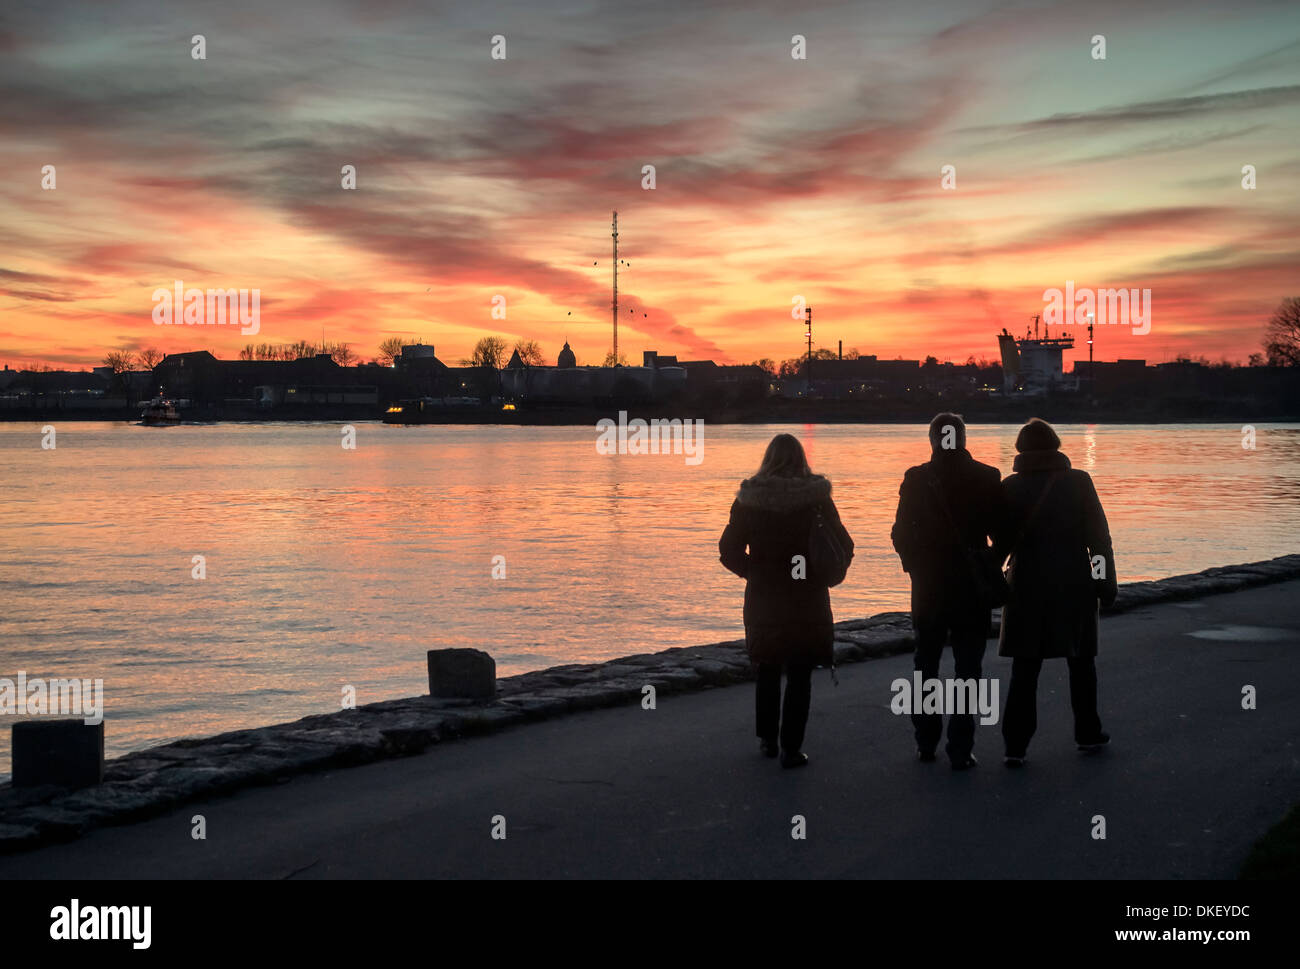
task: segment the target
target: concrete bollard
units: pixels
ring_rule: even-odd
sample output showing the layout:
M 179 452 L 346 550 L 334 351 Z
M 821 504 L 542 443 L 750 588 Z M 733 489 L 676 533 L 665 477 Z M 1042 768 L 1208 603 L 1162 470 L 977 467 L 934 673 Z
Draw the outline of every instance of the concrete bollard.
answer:
M 490 699 L 496 695 L 496 681 L 495 662 L 489 654 L 481 650 L 469 648 L 447 648 L 427 651 L 427 660 L 430 695 L 435 698 Z
M 104 723 L 86 724 L 83 719 L 24 720 L 12 725 L 12 783 L 14 787 L 29 787 L 49 784 L 75 788 L 101 783 L 104 770 Z

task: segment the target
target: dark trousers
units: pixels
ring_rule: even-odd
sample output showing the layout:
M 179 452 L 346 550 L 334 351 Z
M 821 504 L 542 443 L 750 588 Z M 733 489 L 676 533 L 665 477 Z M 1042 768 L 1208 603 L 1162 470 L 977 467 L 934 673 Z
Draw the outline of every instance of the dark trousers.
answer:
M 913 612 L 913 625 L 916 638 L 914 669 L 921 671 L 923 679 L 937 678 L 944 646 L 951 640 L 955 679 L 979 679 L 982 674 L 982 664 L 989 628 L 989 610 L 977 608 L 955 612 Z M 946 752 L 952 761 L 962 761 L 974 750 L 975 718 L 973 713 L 958 714 L 952 713 L 949 720 Z M 912 718 L 917 748 L 928 753 L 934 752 L 943 734 L 943 715 L 914 712 Z M 919 710 L 920 697 L 915 697 L 914 710 Z
M 1023 756 L 1037 726 L 1036 695 L 1038 680 L 1043 660 L 1039 658 L 1018 657 L 1013 659 L 1011 682 L 1005 707 L 1002 730 L 1007 756 Z M 1102 729 L 1097 706 L 1097 675 L 1094 657 L 1068 658 L 1070 698 L 1074 719 L 1075 739 L 1077 743 L 1085 743 L 1095 739 Z
M 781 702 L 780 688 L 782 665 L 777 663 L 760 663 L 757 667 L 756 710 L 757 736 L 770 742 L 779 741 L 781 749 L 792 752 L 801 751 L 810 707 L 812 664 L 790 662 L 785 664 L 786 685 L 784 707 Z

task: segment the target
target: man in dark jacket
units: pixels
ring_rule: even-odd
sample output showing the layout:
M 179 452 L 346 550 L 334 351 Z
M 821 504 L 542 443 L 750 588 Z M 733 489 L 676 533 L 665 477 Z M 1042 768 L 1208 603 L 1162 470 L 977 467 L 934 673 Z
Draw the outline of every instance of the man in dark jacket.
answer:
M 930 424 L 931 461 L 908 469 L 899 491 L 899 502 L 892 534 L 893 544 L 912 583 L 912 618 L 916 642 L 914 667 L 925 680 L 937 678 L 943 646 L 951 638 L 956 678 L 979 680 L 990 623 L 990 607 L 976 572 L 991 555 L 989 539 L 997 533 L 1001 510 L 1001 476 L 997 469 L 974 460 L 966 448 L 966 428 L 960 415 L 941 412 Z M 965 769 L 976 764 L 973 754 L 975 723 L 973 712 L 951 713 L 946 751 L 954 769 Z M 914 697 L 912 717 L 919 760 L 932 762 L 943 731 L 942 714 L 920 712 L 921 697 Z

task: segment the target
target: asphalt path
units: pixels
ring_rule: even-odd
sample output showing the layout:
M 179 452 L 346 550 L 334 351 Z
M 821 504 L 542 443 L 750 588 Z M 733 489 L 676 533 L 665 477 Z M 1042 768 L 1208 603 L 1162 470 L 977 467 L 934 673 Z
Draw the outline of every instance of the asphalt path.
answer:
M 0 879 L 166 878 L 175 879 L 612 877 L 619 878 L 1232 878 L 1253 842 L 1300 797 L 1300 580 L 1177 604 L 1163 604 L 1104 619 L 1099 667 L 1101 714 L 1113 744 L 1100 755 L 1080 755 L 1073 746 L 1065 661 L 1046 662 L 1039 686 L 1039 728 L 1023 771 L 1004 768 L 999 726 L 977 728 L 978 768 L 965 772 L 915 761 L 909 721 L 890 710 L 892 680 L 912 675 L 910 654 L 859 663 L 841 669 L 839 687 L 817 670 L 806 748 L 812 763 L 790 771 L 759 755 L 753 732 L 753 689 L 748 685 L 661 698 L 655 711 L 635 705 L 583 713 L 436 746 L 420 756 L 305 776 L 192 805 L 143 823 L 100 829 L 75 842 L 0 858 Z M 990 641 L 984 675 L 999 677 L 1004 704 L 1011 666 Z M 1257 690 L 1257 709 L 1242 709 L 1245 686 Z M 196 814 L 204 816 L 206 840 L 191 837 Z M 952 676 L 948 653 L 940 675 Z

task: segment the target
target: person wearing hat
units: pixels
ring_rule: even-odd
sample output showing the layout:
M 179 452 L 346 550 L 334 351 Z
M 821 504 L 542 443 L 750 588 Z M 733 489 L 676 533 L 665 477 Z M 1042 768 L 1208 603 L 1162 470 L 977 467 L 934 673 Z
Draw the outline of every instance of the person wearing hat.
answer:
M 1008 557 L 1009 598 L 1003 609 L 998 654 L 1012 659 L 1012 674 L 1002 722 L 1006 766 L 1021 767 L 1037 725 L 1036 690 L 1043 659 L 1067 659 L 1075 741 L 1080 751 L 1096 752 L 1111 740 L 1102 729 L 1097 701 L 1098 604 L 1109 606 L 1116 598 L 1117 582 L 1109 525 L 1090 475 L 1072 467 L 1054 428 L 1036 417 L 1023 426 L 1017 437 L 1013 473 L 1003 481 L 1004 515 L 995 546 L 999 558 Z

